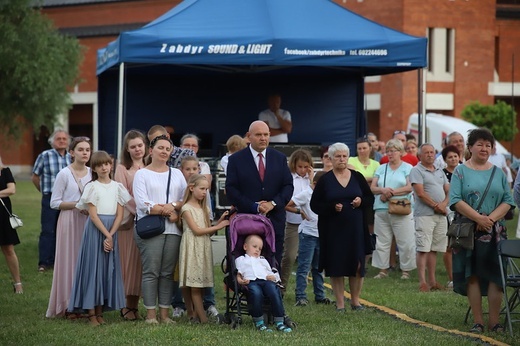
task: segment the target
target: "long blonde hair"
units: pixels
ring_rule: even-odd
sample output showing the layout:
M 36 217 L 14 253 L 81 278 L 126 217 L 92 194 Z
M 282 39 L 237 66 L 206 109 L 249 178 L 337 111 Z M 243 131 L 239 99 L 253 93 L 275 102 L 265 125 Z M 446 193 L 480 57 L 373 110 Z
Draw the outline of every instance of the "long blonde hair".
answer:
M 199 174 L 194 174 L 189 178 L 188 183 L 183 199 L 183 205 L 187 203 L 191 199 L 192 195 L 192 190 L 191 192 L 190 187 L 197 187 L 201 181 L 205 180 L 209 182 L 206 176 Z M 205 227 L 209 227 L 211 225 L 209 209 L 208 211 L 207 206 L 207 193 L 202 200 L 198 201 L 199 206 L 201 207 L 204 212 L 204 219 Z

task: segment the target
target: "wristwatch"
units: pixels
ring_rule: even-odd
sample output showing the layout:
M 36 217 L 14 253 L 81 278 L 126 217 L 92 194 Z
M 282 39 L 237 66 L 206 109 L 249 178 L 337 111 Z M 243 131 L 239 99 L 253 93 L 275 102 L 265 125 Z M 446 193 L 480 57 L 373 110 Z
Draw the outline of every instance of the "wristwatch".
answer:
M 301 209 L 299 208 L 295 208 L 296 210 L 296 214 L 301 214 Z
M 276 207 L 277 204 L 276 204 L 274 200 L 271 201 L 271 202 L 274 208 L 275 207 Z
M 171 204 L 174 208 L 175 209 L 177 205 L 177 203 L 175 202 L 171 202 Z

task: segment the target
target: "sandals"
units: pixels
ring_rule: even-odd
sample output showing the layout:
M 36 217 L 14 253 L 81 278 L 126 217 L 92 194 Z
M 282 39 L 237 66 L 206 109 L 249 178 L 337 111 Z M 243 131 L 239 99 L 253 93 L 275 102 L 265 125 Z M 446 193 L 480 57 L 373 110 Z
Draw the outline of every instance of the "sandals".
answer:
M 505 327 L 503 325 L 499 324 L 495 324 L 492 328 L 491 330 L 492 332 L 501 333 L 505 332 Z
M 474 333 L 480 334 L 484 332 L 484 326 L 482 324 L 478 323 L 477 323 L 475 324 L 474 324 L 472 328 L 471 328 L 469 332 Z
M 352 305 L 351 303 L 351 310 L 356 311 L 361 311 L 365 310 L 365 307 L 364 306 L 360 304 L 361 305 Z
M 140 317 L 138 313 L 138 309 L 136 309 L 125 307 L 120 310 L 120 315 L 124 320 L 131 321 L 135 321 L 140 319 Z M 132 319 L 131 315 L 127 316 L 130 313 L 134 314 Z M 126 308 L 126 312 L 122 312 L 125 310 Z
M 15 294 L 23 294 L 23 287 L 21 282 L 16 282 L 18 283 L 13 283 L 13 289 Z
M 406 280 L 410 279 L 410 273 L 405 271 L 403 271 L 402 274 L 401 278 L 402 280 Z
M 88 319 L 89 321 L 92 326 L 99 326 L 101 324 L 98 320 L 98 316 L 94 314 L 95 315 L 88 315 Z
M 97 321 L 100 325 L 104 325 L 105 323 L 104 318 L 103 320 L 103 315 L 101 314 L 97 314 L 96 317 Z
M 388 277 L 388 273 L 381 271 L 376 275 L 375 274 L 374 279 L 381 279 L 386 278 Z

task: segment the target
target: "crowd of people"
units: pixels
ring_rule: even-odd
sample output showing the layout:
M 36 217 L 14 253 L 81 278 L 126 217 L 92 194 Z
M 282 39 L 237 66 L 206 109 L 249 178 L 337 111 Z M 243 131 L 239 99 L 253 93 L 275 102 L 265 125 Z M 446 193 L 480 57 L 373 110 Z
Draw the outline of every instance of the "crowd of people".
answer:
M 485 329 L 482 308 L 482 296 L 487 296 L 489 303 L 488 330 L 504 331 L 499 319 L 502 291 L 496 245 L 506 234 L 504 218 L 520 201 L 520 181 L 517 177 L 512 194 L 512 177 L 498 158 L 493 159 L 495 143 L 493 135 L 486 128 L 470 131 L 466 144 L 461 133 L 450 133 L 440 154 L 430 143 L 419 145 L 411 135 L 396 130 L 388 142 L 380 142 L 372 132 L 356 141 L 356 157 L 344 143 L 334 143 L 321 152 L 321 169 L 314 168 L 315 160 L 307 150 L 297 148 L 289 158 L 268 146 L 272 138 L 285 141 L 292 128 L 290 112 L 280 109 L 281 97 L 275 94 L 268 97 L 269 107 L 250 126 L 245 137 L 234 135 L 226 142 L 228 151 L 220 162 L 226 177 L 226 193 L 230 202 L 240 213 L 261 214 L 270 218 L 275 234 L 275 256 L 280 276 L 264 263 L 260 254 L 262 239 L 249 236 L 244 245 L 245 255 L 237 259 L 238 283 L 250 286 L 251 314 L 258 331 L 272 331 L 265 325 L 259 305 L 265 295 L 270 298 L 277 331 L 292 332 L 290 326 L 284 325 L 284 295 L 291 286 L 291 271 L 297 261 L 294 306 L 304 307 L 310 304 L 306 294 L 307 276 L 311 272 L 315 304 L 333 304 L 338 312 L 345 312 L 344 288 L 348 276 L 351 310 L 365 310 L 360 299 L 368 264 L 379 270 L 373 279 L 388 280 L 399 265 L 401 280 L 409 280 L 411 271 L 417 269 L 419 292 L 450 289 L 468 297 L 474 322 L 471 332 L 482 333 Z M 32 182 L 42 194 L 38 271 L 54 270 L 46 317 L 87 318 L 92 325 L 104 324 L 103 311 L 118 310 L 124 320 L 140 320 L 139 304 L 141 299 L 145 309 L 144 319 L 147 324 L 175 323 L 174 319 L 185 314 L 191 323 L 206 323 L 217 315 L 214 287 L 211 235 L 229 225 L 226 212 L 216 221 L 211 210 L 211 172 L 207 163 L 198 160 L 199 138 L 193 134 L 183 135 L 177 148 L 164 127 L 156 124 L 145 134 L 133 129 L 125 135 L 118 164 L 104 151 L 92 152 L 92 145 L 88 137 L 70 137 L 64 130 L 56 130 L 49 139 L 52 149 L 39 154 L 33 169 Z M 12 276 L 14 293 L 24 293 L 14 246 L 20 241 L 8 221 L 12 209 L 9 197 L 16 192 L 13 175 L 0 161 L 0 196 L 2 200 L 0 244 Z M 459 214 L 476 222 L 475 249 L 450 249 L 446 233 L 449 224 Z M 163 216 L 165 227 L 160 235 L 145 240 L 136 233 L 135 222 L 153 215 Z M 437 253 L 442 253 L 448 279 L 446 284 L 439 283 L 436 273 Z M 330 277 L 335 302 L 326 297 L 323 276 Z M 489 180 L 489 192 L 482 194 Z

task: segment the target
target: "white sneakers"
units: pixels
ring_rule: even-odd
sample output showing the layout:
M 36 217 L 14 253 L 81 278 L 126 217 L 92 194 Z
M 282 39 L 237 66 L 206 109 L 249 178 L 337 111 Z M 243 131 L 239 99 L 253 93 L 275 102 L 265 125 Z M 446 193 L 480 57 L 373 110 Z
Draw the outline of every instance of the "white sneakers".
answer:
M 185 310 L 179 307 L 175 307 L 173 310 L 172 317 L 175 318 L 180 318 L 184 315 L 185 311 Z

